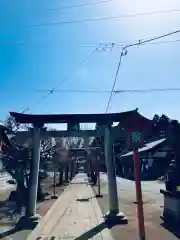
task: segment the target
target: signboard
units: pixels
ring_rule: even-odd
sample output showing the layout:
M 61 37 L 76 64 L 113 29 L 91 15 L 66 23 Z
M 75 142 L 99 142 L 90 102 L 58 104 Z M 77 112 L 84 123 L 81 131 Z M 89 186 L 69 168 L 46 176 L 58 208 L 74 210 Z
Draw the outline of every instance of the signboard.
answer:
M 144 144 L 144 140 L 142 131 L 138 130 L 132 130 L 134 131 L 129 131 L 128 134 L 128 146 L 130 150 L 136 149 L 142 147 Z

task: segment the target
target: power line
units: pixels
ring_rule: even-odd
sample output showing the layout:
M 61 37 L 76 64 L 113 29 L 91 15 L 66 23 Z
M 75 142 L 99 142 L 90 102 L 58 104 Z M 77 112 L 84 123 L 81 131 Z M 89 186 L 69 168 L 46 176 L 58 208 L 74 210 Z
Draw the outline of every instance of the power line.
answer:
M 126 55 L 127 54 L 127 50 L 129 47 L 138 46 L 143 44 L 146 43 L 159 39 L 175 34 L 179 33 L 180 31 L 180 30 L 178 30 L 171 32 L 157 37 L 146 39 L 148 40 L 143 40 L 136 43 L 127 45 L 128 46 L 123 47 L 121 52 L 119 61 L 115 77 L 112 88 L 110 96 L 107 107 L 106 112 L 108 111 L 109 106 L 112 99 L 112 94 L 113 94 L 117 79 L 120 68 L 121 67 L 122 57 Z M 54 93 L 55 90 L 57 90 L 57 88 L 65 82 L 76 73 L 81 66 L 82 65 L 98 50 L 99 46 L 93 50 L 81 63 L 79 67 L 69 76 L 67 77 L 56 86 L 52 89 L 44 96 L 38 100 L 35 104 L 35 105 L 39 104 L 39 103 L 50 95 Z M 31 108 L 27 108 L 23 111 L 22 111 L 23 113 L 28 111 Z
M 63 84 L 68 80 L 70 79 L 68 78 L 71 78 L 80 68 L 96 51 L 97 53 L 98 48 L 99 47 L 95 48 L 90 54 L 89 53 L 87 57 L 85 57 L 85 58 L 81 63 L 79 67 L 74 71 L 73 72 L 73 73 L 60 82 L 60 83 L 51 90 L 51 93 L 53 93 L 57 88 Z
M 42 97 L 36 102 L 35 103 L 32 107 L 29 107 L 23 110 L 22 113 L 24 113 L 31 109 L 33 107 L 37 105 L 42 101 L 47 98 L 57 90 L 57 88 L 63 84 L 71 78 L 81 67 L 95 52 L 97 52 L 98 47 L 97 47 L 87 55 L 80 64 L 70 75 L 60 82 L 60 83 L 50 90 L 49 91 L 47 94 Z
M 40 23 L 28 25 L 20 25 L 20 27 L 37 27 L 50 26 L 57 25 L 72 24 L 81 23 L 92 22 L 103 21 L 117 19 L 128 18 L 141 17 L 151 15 L 168 14 L 173 13 L 180 12 L 180 9 L 176 9 L 172 10 L 165 10 L 150 12 L 139 13 L 133 14 L 129 14 L 113 16 L 105 17 L 90 18 L 77 20 L 63 21 L 59 21 L 43 23 Z
M 116 94 L 123 93 L 145 93 L 162 92 L 164 93 L 169 92 L 175 92 L 175 91 L 179 92 L 180 90 L 180 88 L 151 88 L 147 89 L 116 89 L 112 92 Z M 75 89 L 63 89 L 59 90 L 55 90 L 54 93 L 91 93 L 89 94 L 93 93 L 102 94 L 107 93 L 111 93 L 112 90 L 87 90 L 81 89 L 83 90 Z M 23 93 L 20 89 L 13 90 L 14 89 L 1 89 L 0 92 L 5 91 L 9 92 L 10 91 L 16 91 L 18 95 L 19 94 L 28 94 L 27 93 L 26 91 L 37 93 L 44 92 L 48 93 L 52 90 L 48 89 L 27 89 L 23 89 Z M 18 90 L 19 90 L 21 92 L 19 93 Z
M 61 46 L 76 48 L 93 48 L 97 46 L 99 44 L 68 44 L 60 43 Z M 176 43 L 180 43 L 180 39 L 176 39 L 174 40 L 161 41 L 156 42 L 152 42 L 141 44 L 142 45 L 154 45 L 167 44 Z M 134 41 L 127 41 L 125 42 L 120 42 L 114 43 L 113 49 L 114 48 L 120 48 L 124 47 L 129 43 Z M 11 45 L 22 44 L 26 44 L 26 42 L 24 41 L 16 41 L 12 42 L 0 42 L 0 45 Z M 112 43 L 107 42 L 103 42 L 105 43 L 102 43 L 102 45 L 112 45 Z
M 165 37 L 167 37 L 175 34 L 180 33 L 180 29 L 178 30 L 161 35 L 156 37 L 152 37 L 146 40 L 139 40 L 139 42 L 130 44 L 122 48 L 120 55 L 120 56 L 116 72 L 115 77 L 113 83 L 112 89 L 110 95 L 106 109 L 106 114 L 108 111 L 109 107 L 112 100 L 113 93 L 117 80 L 117 79 L 121 65 L 123 56 L 126 56 L 128 52 L 127 49 L 131 47 L 143 45 L 142 44 L 150 43 L 149 42 L 164 38 Z
M 49 91 L 48 94 L 45 95 L 39 99 L 37 99 L 39 100 L 35 102 L 32 106 L 25 109 L 20 113 L 25 113 L 35 106 L 37 105 L 42 101 L 48 97 L 51 93 Z
M 180 41 L 180 39 L 175 39 L 177 40 L 170 40 L 158 42 L 151 42 L 143 43 L 140 45 L 155 45 L 166 44 L 175 43 L 179 43 Z M 118 44 L 118 42 L 116 45 L 116 42 L 114 47 L 116 48 L 117 47 L 122 47 L 123 45 L 122 44 Z
M 119 89 L 115 90 L 114 89 L 114 93 L 118 94 L 121 93 L 149 93 L 158 92 L 162 92 L 164 93 L 169 92 L 180 91 L 180 88 L 152 88 L 148 89 L 131 89 L 117 90 Z
M 122 60 L 123 54 L 123 52 L 121 52 L 120 57 L 118 64 L 117 69 L 114 80 L 112 88 L 108 102 L 106 110 L 106 114 L 109 108 L 109 106 L 111 102 L 113 93 L 116 83 L 118 75 Z
M 85 48 L 95 48 L 97 45 L 102 46 L 100 45 L 104 46 L 102 45 L 106 46 L 114 44 L 115 43 L 109 42 L 100 43 L 94 44 L 72 44 L 62 43 L 57 40 L 59 44 L 59 45 L 63 46 L 72 47 L 82 48 L 80 47 Z M 23 45 L 27 43 L 31 43 L 33 42 L 20 41 L 8 42 L 4 42 L 0 41 L 0 45 Z M 116 47 L 123 46 L 127 45 L 127 42 L 133 42 L 131 41 L 128 41 L 124 42 L 120 42 L 116 45 L 118 46 Z M 40 40 L 40 42 L 38 41 L 35 43 L 42 43 Z
M 101 1 L 92 1 L 94 2 L 85 3 L 74 5 L 64 6 L 58 7 L 47 9 L 44 10 L 46 11 L 53 11 L 66 10 L 75 8 L 79 8 L 88 6 L 97 5 L 104 4 L 117 1 L 118 0 L 103 0 Z M 23 13 L 23 15 L 30 15 L 30 14 L 28 11 L 27 13 Z
M 126 49 L 130 47 L 142 45 L 150 42 L 153 41 L 164 38 L 165 37 L 167 37 L 175 34 L 180 33 L 180 29 L 172 32 L 170 32 L 166 34 L 155 37 L 150 38 L 146 40 L 139 40 L 139 42 L 137 43 L 130 44 L 125 47 L 124 50 L 128 50 Z

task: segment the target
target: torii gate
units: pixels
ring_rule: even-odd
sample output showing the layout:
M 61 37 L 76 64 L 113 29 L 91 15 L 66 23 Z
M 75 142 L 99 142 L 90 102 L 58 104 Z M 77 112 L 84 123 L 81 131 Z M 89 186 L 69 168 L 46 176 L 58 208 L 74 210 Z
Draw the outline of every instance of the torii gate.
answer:
M 104 136 L 104 141 L 105 159 L 107 168 L 108 182 L 109 208 L 109 211 L 106 216 L 106 219 L 110 219 L 116 222 L 122 222 L 127 221 L 123 213 L 119 212 L 119 208 L 117 191 L 116 176 L 115 165 L 113 156 L 112 139 L 112 134 L 111 127 L 114 122 L 125 122 L 134 119 L 145 118 L 135 110 L 120 113 L 98 114 L 65 114 L 41 115 L 25 114 L 10 112 L 10 115 L 15 118 L 16 122 L 20 124 L 33 124 L 32 134 L 33 138 L 33 155 L 31 173 L 30 177 L 29 198 L 28 204 L 25 215 L 20 221 L 23 225 L 35 227 L 38 222 L 40 216 L 36 215 L 36 208 L 37 192 L 38 180 L 40 157 L 40 145 L 42 136 L 47 136 L 48 132 L 43 128 L 44 124 L 51 123 L 67 123 L 67 131 L 62 131 L 62 135 L 57 131 L 51 132 L 51 136 L 56 137 L 56 136 L 73 137 L 84 137 L 87 142 L 87 137 L 94 136 Z M 80 130 L 80 123 L 97 123 L 100 127 L 98 131 L 94 130 Z

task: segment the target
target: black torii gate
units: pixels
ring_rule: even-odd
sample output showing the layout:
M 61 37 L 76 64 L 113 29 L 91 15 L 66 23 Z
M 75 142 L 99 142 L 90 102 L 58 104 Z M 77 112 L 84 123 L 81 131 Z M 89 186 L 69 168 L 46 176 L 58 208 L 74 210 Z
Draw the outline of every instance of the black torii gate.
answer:
M 31 172 L 30 176 L 29 199 L 27 208 L 25 216 L 21 220 L 21 222 L 24 222 L 29 225 L 34 226 L 38 223 L 39 218 L 36 214 L 36 208 L 37 192 L 38 180 L 40 157 L 40 148 L 41 136 L 44 130 L 43 128 L 44 124 L 51 123 L 67 123 L 68 128 L 67 129 L 68 136 L 82 136 L 82 133 L 86 140 L 90 136 L 89 131 L 86 137 L 86 131 L 80 129 L 80 123 L 97 123 L 100 127 L 97 131 L 97 136 L 104 136 L 104 140 L 105 158 L 107 168 L 108 180 L 109 209 L 109 211 L 106 216 L 107 218 L 112 219 L 116 221 L 121 222 L 127 221 L 123 213 L 119 212 L 119 207 L 117 193 L 116 175 L 115 166 L 113 155 L 112 140 L 111 125 L 115 122 L 123 122 L 135 120 L 145 118 L 138 113 L 136 109 L 131 111 L 123 112 L 119 113 L 99 114 L 63 114 L 43 115 L 25 114 L 13 112 L 10 112 L 10 115 L 15 118 L 16 122 L 20 124 L 33 124 L 33 155 Z M 93 134 L 92 135 L 93 137 L 95 131 L 92 130 Z

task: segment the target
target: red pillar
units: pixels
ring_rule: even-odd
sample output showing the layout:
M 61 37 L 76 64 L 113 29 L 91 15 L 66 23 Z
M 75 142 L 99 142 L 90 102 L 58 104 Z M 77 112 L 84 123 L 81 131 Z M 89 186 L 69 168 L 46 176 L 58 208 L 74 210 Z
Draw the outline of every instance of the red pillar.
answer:
M 144 218 L 143 206 L 142 195 L 141 183 L 140 168 L 140 159 L 138 149 L 135 149 L 134 152 L 133 156 L 134 158 L 134 174 L 136 187 L 136 191 L 137 209 L 139 233 L 140 240 L 145 240 L 145 235 Z

